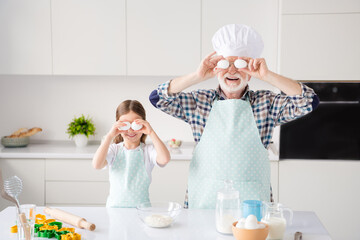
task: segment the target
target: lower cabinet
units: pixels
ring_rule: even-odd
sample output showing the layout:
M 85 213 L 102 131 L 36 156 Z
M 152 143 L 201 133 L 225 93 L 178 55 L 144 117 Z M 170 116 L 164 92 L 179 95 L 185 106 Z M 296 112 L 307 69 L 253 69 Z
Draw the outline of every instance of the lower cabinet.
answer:
M 272 161 L 270 162 L 271 172 L 271 180 L 270 178 L 272 191 L 274 201 L 277 202 L 278 202 L 279 196 L 279 190 L 278 186 L 279 186 L 278 180 L 279 165 L 279 161 Z
M 23 190 L 19 198 L 21 203 L 33 203 L 39 206 L 49 205 L 50 206 L 74 205 L 91 206 L 105 206 L 109 190 L 108 169 L 97 170 L 92 167 L 92 159 L 0 159 L 0 165 L 4 179 L 17 174 L 23 181 Z M 190 162 L 189 160 L 172 160 L 165 168 L 154 167 L 152 174 L 152 182 L 149 189 L 151 201 L 175 201 L 183 204 L 187 187 L 188 174 Z M 275 202 L 278 197 L 278 162 L 271 162 L 271 181 Z M 12 206 L 12 203 L 0 198 L 0 211 L 8 206 Z
M 340 240 L 344 239 L 351 240 L 360 239 L 359 222 L 360 209 L 359 205 L 360 191 L 360 161 L 331 160 L 327 161 L 309 160 L 284 160 L 279 162 L 279 201 L 288 207 L 300 211 L 314 211 L 320 219 L 334 240 Z
M 45 197 L 47 205 L 85 205 L 89 206 L 96 205 L 105 205 L 107 197 L 109 193 L 108 170 L 107 169 L 99 170 L 94 169 L 91 164 L 92 160 L 88 159 L 49 159 L 46 161 L 45 174 Z
M 183 205 L 185 197 L 187 186 L 188 173 L 190 162 L 189 160 L 171 160 L 164 168 L 158 167 L 154 167 L 152 174 L 152 182 L 150 186 L 149 192 L 150 196 L 150 200 L 154 202 L 163 201 L 174 201 L 179 203 Z
M 18 197 L 20 204 L 32 203 L 42 207 L 45 203 L 45 189 L 44 191 L 45 178 L 44 174 L 45 168 L 45 159 L 0 159 L 0 167 L 4 180 L 12 176 L 17 176 L 21 179 L 23 184 L 22 191 Z M 0 197 L 0 211 L 9 206 L 14 206 L 14 204 Z
M 189 160 L 171 160 L 165 168 L 155 167 L 152 173 L 152 182 L 150 186 L 150 197 L 151 201 L 175 201 L 181 204 L 184 203 L 186 188 L 187 190 L 188 174 L 190 162 Z M 271 171 L 271 184 L 273 192 L 274 200 L 277 201 L 278 199 L 278 161 L 270 161 Z

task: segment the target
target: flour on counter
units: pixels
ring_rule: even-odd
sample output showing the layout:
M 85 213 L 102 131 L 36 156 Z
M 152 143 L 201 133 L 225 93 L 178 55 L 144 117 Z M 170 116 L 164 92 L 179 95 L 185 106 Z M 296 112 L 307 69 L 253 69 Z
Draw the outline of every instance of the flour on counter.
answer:
M 166 227 L 170 225 L 173 221 L 173 220 L 170 216 L 164 215 L 149 215 L 151 216 L 147 216 L 144 221 L 145 221 L 146 224 L 151 227 L 157 227 L 161 228 L 162 227 Z

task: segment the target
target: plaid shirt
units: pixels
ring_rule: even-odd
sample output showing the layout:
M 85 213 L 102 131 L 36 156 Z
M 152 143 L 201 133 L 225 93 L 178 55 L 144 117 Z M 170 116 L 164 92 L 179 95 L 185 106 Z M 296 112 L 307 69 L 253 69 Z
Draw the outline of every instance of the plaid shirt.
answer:
M 317 96 L 312 89 L 300 83 L 302 90 L 301 95 L 292 96 L 288 96 L 284 94 L 276 94 L 268 90 L 252 91 L 247 87 L 245 93 L 241 99 L 244 100 L 249 99 L 253 112 L 255 121 L 261 137 L 261 140 L 265 148 L 270 144 L 274 128 L 279 125 L 290 121 L 305 115 L 317 107 L 319 100 Z M 169 81 L 159 85 L 157 90 L 153 91 L 150 96 L 151 103 L 157 108 L 177 118 L 181 119 L 190 124 L 195 142 L 199 142 L 207 121 L 213 103 L 216 99 L 225 100 L 227 99 L 220 88 L 207 90 L 198 90 L 186 93 L 182 92 L 169 95 L 168 93 Z M 188 191 L 186 191 L 184 204 L 184 208 L 188 208 Z M 270 198 L 273 202 L 272 188 Z
M 300 82 L 302 90 L 301 95 L 289 96 L 282 94 L 276 94 L 267 90 L 253 91 L 247 88 L 241 99 L 245 100 L 249 99 L 253 112 L 255 121 L 263 144 L 266 150 L 271 141 L 274 128 L 279 125 L 290 121 L 296 119 L 309 113 L 316 107 L 319 101 L 313 90 Z M 217 89 L 201 90 L 197 90 L 189 92 L 182 92 L 174 94 L 168 94 L 168 88 L 171 80 L 159 85 L 157 89 L 150 96 L 150 100 L 155 107 L 174 117 L 181 119 L 190 124 L 195 142 L 198 143 L 204 130 L 213 103 L 216 99 L 225 100 L 227 99 L 219 87 Z

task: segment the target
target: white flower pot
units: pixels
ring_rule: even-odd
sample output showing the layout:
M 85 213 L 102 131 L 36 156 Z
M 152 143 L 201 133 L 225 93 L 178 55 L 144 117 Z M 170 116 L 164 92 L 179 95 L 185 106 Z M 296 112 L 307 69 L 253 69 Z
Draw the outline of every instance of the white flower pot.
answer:
M 77 147 L 84 147 L 86 146 L 88 142 L 88 138 L 83 134 L 78 134 L 79 135 L 75 135 L 73 138 Z

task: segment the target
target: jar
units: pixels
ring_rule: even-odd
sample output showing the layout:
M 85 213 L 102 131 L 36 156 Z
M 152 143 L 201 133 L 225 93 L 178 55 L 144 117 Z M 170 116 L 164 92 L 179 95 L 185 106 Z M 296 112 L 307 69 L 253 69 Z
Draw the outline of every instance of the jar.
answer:
M 224 180 L 224 188 L 217 192 L 216 215 L 216 228 L 218 232 L 225 234 L 232 234 L 232 224 L 238 220 L 240 216 L 240 200 L 239 191 L 233 188 L 233 184 L 231 180 Z

